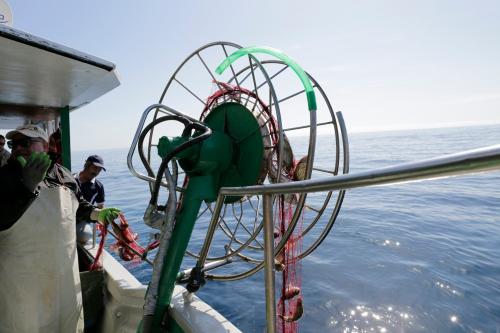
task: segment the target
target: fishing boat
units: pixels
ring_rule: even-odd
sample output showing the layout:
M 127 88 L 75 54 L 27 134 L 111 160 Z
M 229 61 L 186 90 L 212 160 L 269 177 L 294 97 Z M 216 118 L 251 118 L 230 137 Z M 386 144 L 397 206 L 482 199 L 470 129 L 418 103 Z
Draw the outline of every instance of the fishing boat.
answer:
M 62 157 L 64 166 L 71 170 L 69 113 L 79 109 L 120 85 L 114 64 L 99 58 L 75 50 L 5 25 L 0 25 L 0 129 L 12 129 L 27 123 L 36 123 L 44 127 L 50 134 L 60 126 L 62 135 Z M 101 322 L 101 332 L 135 332 L 141 319 L 146 287 L 142 284 L 115 259 L 108 252 L 103 255 L 103 269 L 105 273 L 105 292 L 101 294 L 105 299 L 105 307 Z M 208 328 L 214 332 L 239 332 L 236 328 L 211 307 L 197 298 L 193 299 L 192 306 L 185 308 L 181 305 L 184 288 L 180 287 L 175 289 L 172 305 L 179 297 L 181 302 L 177 304 L 171 315 L 184 331 L 203 331 Z M 89 246 L 89 253 L 95 253 L 96 247 Z
M 143 285 L 114 257 L 104 250 L 102 257 L 103 290 L 98 289 L 97 296 L 104 309 L 94 328 L 100 332 L 241 332 L 238 328 L 194 294 L 210 281 L 236 282 L 264 270 L 266 332 L 294 332 L 305 308 L 302 302 L 300 279 L 296 269 L 302 259 L 314 252 L 329 234 L 341 209 L 346 189 L 452 176 L 500 169 L 500 145 L 349 175 L 349 146 L 347 132 L 341 112 L 335 112 L 325 92 L 312 75 L 304 71 L 294 60 L 278 50 L 266 47 L 245 47 L 229 42 L 214 42 L 198 48 L 183 61 L 166 84 L 158 102 L 146 107 L 141 116 L 126 160 L 131 174 L 143 180 L 151 193 L 150 203 L 144 203 L 144 223 L 158 233 L 159 246 L 152 261 L 142 252 L 142 259 L 150 261 L 153 267 L 149 286 Z M 51 133 L 60 126 L 62 137 L 62 160 L 65 167 L 71 170 L 70 131 L 70 114 L 120 85 L 114 64 L 8 26 L 0 25 L 0 129 L 11 129 L 26 123 L 37 123 Z M 332 151 L 329 169 L 315 165 L 316 138 L 320 130 L 330 136 Z M 300 151 L 286 135 L 292 131 L 303 131 L 307 138 L 307 151 Z M 198 247 L 189 244 L 194 227 L 201 229 L 206 236 Z M 204 96 L 196 92 L 201 76 L 212 88 Z M 92 260 L 97 252 L 96 242 L 83 247 Z M 92 286 L 94 276 L 82 271 L 82 281 Z M 181 265 L 186 255 L 194 265 L 182 269 Z M 189 75 L 194 64 L 199 66 L 199 75 Z M 92 308 L 93 301 L 87 300 L 87 308 Z

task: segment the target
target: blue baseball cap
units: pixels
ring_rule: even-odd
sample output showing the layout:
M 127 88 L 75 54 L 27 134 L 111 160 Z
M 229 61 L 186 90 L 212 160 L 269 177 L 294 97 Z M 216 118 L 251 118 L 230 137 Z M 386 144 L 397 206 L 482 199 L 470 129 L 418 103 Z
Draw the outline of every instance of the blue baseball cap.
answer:
M 105 171 L 106 171 L 105 167 L 104 166 L 103 158 L 101 156 L 97 155 L 92 155 L 87 158 L 86 163 L 90 163 L 95 166 L 103 168 L 101 169 Z

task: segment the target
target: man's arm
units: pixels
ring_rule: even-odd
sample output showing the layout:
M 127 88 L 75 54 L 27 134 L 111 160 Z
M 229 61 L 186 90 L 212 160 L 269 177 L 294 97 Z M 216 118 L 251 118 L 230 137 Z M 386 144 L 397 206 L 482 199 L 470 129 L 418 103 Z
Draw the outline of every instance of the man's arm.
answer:
M 47 176 L 51 182 L 56 182 L 61 184 L 72 190 L 78 200 L 79 204 L 76 214 L 76 222 L 85 221 L 90 221 L 92 212 L 97 208 L 88 202 L 83 196 L 77 181 L 71 174 L 69 170 L 62 166 L 58 164 L 54 164 L 52 169 L 49 172 Z
M 76 220 L 77 222 L 84 221 L 90 221 L 91 219 L 91 215 L 92 213 L 96 208 L 83 198 L 83 194 L 82 196 L 80 192 L 79 196 L 78 194 L 76 195 L 79 202 L 79 205 L 76 214 Z
M 84 199 L 79 186 L 75 179 L 67 169 L 62 166 L 56 165 L 59 173 L 59 177 L 52 177 L 52 181 L 56 181 L 57 178 L 58 183 L 64 185 L 72 190 L 76 196 L 79 202 L 79 206 L 76 213 L 76 218 L 77 222 L 84 221 L 98 221 L 101 223 L 107 223 L 106 221 L 112 220 L 116 218 L 121 210 L 114 208 L 106 208 L 100 209 L 92 205 Z
M 102 183 L 96 179 L 97 191 L 96 201 L 95 202 L 97 207 L 101 209 L 104 207 L 105 200 L 105 196 L 104 187 Z

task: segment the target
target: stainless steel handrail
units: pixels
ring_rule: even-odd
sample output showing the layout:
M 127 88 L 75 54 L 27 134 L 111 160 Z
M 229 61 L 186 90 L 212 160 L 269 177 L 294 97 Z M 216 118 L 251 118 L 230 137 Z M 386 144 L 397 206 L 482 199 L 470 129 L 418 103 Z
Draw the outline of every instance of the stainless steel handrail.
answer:
M 266 194 L 263 201 L 264 213 L 264 241 L 265 283 L 266 315 L 266 325 L 267 329 L 266 332 L 271 333 L 275 333 L 276 321 L 276 311 L 275 288 L 275 279 L 274 256 L 273 250 L 274 246 L 274 235 L 272 195 Z
M 264 267 L 265 284 L 267 332 L 274 332 L 276 315 L 275 304 L 275 287 L 274 274 L 275 274 L 272 231 L 274 227 L 272 199 L 273 194 L 302 193 L 325 191 L 344 190 L 354 188 L 413 181 L 427 179 L 432 179 L 500 169 L 500 145 L 487 147 L 415 162 L 407 163 L 354 174 L 348 174 L 324 179 L 300 181 L 289 183 L 242 187 L 222 188 L 219 193 L 217 204 L 221 205 L 226 195 L 264 195 L 264 236 L 265 244 L 264 251 L 265 255 L 264 262 L 259 265 L 259 269 Z M 216 206 L 209 230 L 214 229 L 219 218 L 220 208 Z M 200 259 L 205 260 L 209 247 L 201 249 L 204 255 Z M 210 234 L 206 237 L 211 239 Z
M 500 169 L 500 145 L 486 147 L 419 161 L 402 164 L 368 171 L 325 178 L 284 183 L 242 187 L 226 187 L 220 189 L 205 241 L 200 252 L 198 263 L 200 267 L 204 265 L 219 218 L 225 196 L 232 196 L 274 194 L 283 194 L 343 190 L 355 188 L 428 179 L 440 178 Z M 262 267 L 261 263 L 253 272 L 259 271 Z
M 338 190 L 397 183 L 454 176 L 500 169 L 500 144 L 486 147 L 414 162 L 406 163 L 353 174 L 348 174 L 325 178 L 284 183 L 242 187 L 222 187 L 218 195 L 222 197 L 228 196 L 300 193 L 306 193 Z
M 461 175 L 486 171 L 500 169 L 500 145 L 486 147 L 419 161 L 401 164 L 369 171 L 311 180 L 243 187 L 225 187 L 220 190 L 202 249 L 197 263 L 201 268 L 205 263 L 218 222 L 225 196 L 246 195 L 279 194 L 343 190 L 354 188 L 388 184 Z M 263 267 L 262 263 L 251 272 L 254 273 Z
M 264 250 L 265 256 L 264 261 L 255 267 L 254 272 L 258 271 L 264 267 L 265 271 L 266 306 L 267 330 L 273 333 L 275 324 L 274 273 L 274 256 L 273 245 L 269 234 L 273 227 L 272 196 L 278 194 L 305 193 L 325 191 L 345 190 L 355 188 L 448 177 L 487 171 L 500 170 L 500 145 L 486 147 L 414 162 L 406 163 L 368 171 L 320 179 L 299 181 L 294 182 L 242 187 L 227 187 L 220 190 L 204 244 L 200 252 L 200 256 L 197 265 L 203 266 L 205 262 L 218 221 L 225 196 L 258 195 L 263 195 L 265 200 L 264 211 L 264 235 L 265 243 Z

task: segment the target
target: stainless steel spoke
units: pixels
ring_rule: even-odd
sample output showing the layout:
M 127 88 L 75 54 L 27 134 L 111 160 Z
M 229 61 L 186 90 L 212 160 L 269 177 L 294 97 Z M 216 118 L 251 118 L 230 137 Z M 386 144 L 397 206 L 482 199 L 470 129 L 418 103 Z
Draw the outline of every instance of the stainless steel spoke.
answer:
M 309 128 L 312 126 L 310 125 L 303 125 L 305 126 L 300 126 L 294 127 L 283 129 L 283 131 L 289 131 L 301 129 Z M 333 124 L 333 122 L 331 121 L 327 122 L 325 122 L 316 124 L 316 126 L 322 126 L 330 124 Z
M 249 77 L 250 77 L 252 73 L 250 71 L 240 82 L 240 84 L 243 84 L 248 78 Z
M 197 219 L 198 219 L 209 209 L 209 205 L 207 202 L 207 207 L 200 213 L 198 214 Z
M 257 93 L 257 88 L 255 74 L 253 66 L 252 57 L 250 56 L 247 58 L 249 59 L 251 74 L 254 87 L 256 96 L 257 96 L 257 99 L 261 99 L 259 97 L 258 91 Z
M 232 209 L 233 215 L 238 222 L 239 223 L 240 223 L 242 218 L 243 214 L 242 202 L 240 200 L 239 202 L 240 208 L 240 212 L 238 217 L 235 209 L 235 205 L 233 202 L 232 206 Z
M 243 211 L 241 207 L 240 206 L 240 216 L 238 217 L 235 210 L 234 203 L 230 206 L 232 206 L 232 210 L 233 214 L 234 217 L 237 222 L 233 233 L 233 237 L 231 238 L 229 243 L 228 246 L 230 247 L 235 237 L 240 224 L 241 224 L 241 220 L 243 213 Z M 240 205 L 241 206 L 241 202 Z
M 256 116 L 255 114 L 255 118 L 257 118 L 258 119 L 264 110 L 265 110 L 259 102 L 257 105 L 257 110 L 255 110 L 259 112 Z
M 291 131 L 294 130 L 310 128 L 312 126 L 310 125 L 302 125 L 304 126 L 300 126 L 288 128 L 282 130 L 283 132 L 287 131 Z M 322 126 L 330 124 L 334 124 L 333 121 L 330 121 L 328 122 L 319 123 L 315 126 Z M 276 134 L 279 132 L 272 132 L 269 134 Z
M 255 110 L 255 109 L 259 103 L 254 102 L 254 104 L 251 110 L 252 114 Z
M 304 205 L 304 207 L 311 210 L 315 212 L 319 212 L 322 210 L 313 207 L 309 205 L 305 204 L 307 205 Z
M 232 233 L 225 219 L 221 218 L 221 221 L 227 229 L 227 230 L 223 228 L 223 226 L 219 224 L 219 225 L 223 231 L 226 235 L 227 236 L 233 238 L 234 236 L 234 241 L 243 247 L 246 248 L 253 250 L 259 250 L 263 249 L 263 246 L 256 239 L 257 234 L 251 234 L 250 238 L 244 242 L 238 239 L 235 234 Z M 254 246 L 250 245 L 250 242 L 257 242 L 259 246 Z
M 269 117 L 272 117 L 273 111 L 273 107 L 272 103 L 273 95 L 270 89 L 269 91 L 268 110 Z M 279 111 L 279 108 L 278 109 Z
M 223 232 L 229 237 L 229 233 L 230 234 L 232 238 L 231 228 L 228 226 L 224 218 L 227 207 L 227 205 L 224 205 L 222 214 L 219 215 L 218 223 L 217 223 Z M 207 202 L 207 206 L 211 213 L 214 214 L 214 211 L 211 206 Z M 227 232 L 224 228 L 224 225 L 227 229 Z
M 262 259 L 255 259 L 248 256 L 246 256 L 240 253 L 233 253 L 235 252 L 232 248 L 228 248 L 228 250 L 230 250 L 229 254 L 232 255 L 234 255 L 238 257 L 244 261 L 247 262 L 255 264 L 260 264 L 262 261 Z
M 237 219 L 238 220 L 238 224 L 241 224 L 242 228 L 252 237 L 254 234 L 243 224 L 245 223 L 241 223 L 241 220 L 243 212 L 242 207 L 240 209 L 240 216 L 239 220 Z M 257 239 L 253 240 L 259 245 L 263 247 L 263 246 Z M 235 214 L 234 209 L 234 203 L 233 206 L 233 214 Z M 235 228 L 235 232 L 236 234 L 236 230 Z M 241 202 L 240 205 L 241 207 Z M 235 217 L 236 219 L 236 216 Z
M 316 171 L 327 173 L 329 174 L 336 175 L 333 171 L 329 171 L 324 169 L 318 168 L 313 167 L 313 170 Z
M 259 216 L 262 216 L 263 218 L 263 214 L 260 213 L 260 196 L 256 196 L 257 198 L 257 206 L 255 209 L 251 200 L 251 199 L 248 200 L 249 204 L 255 212 L 255 215 L 253 227 L 254 234 L 257 228 L 257 223 L 259 219 Z
M 242 226 L 247 232 L 250 236 L 250 239 L 245 242 L 240 241 L 231 231 L 231 229 L 224 218 L 225 217 L 225 213 L 227 209 L 227 205 L 225 205 L 224 208 L 224 214 L 220 217 L 220 221 L 223 225 L 219 224 L 222 230 L 228 237 L 233 238 L 234 236 L 234 241 L 235 241 L 241 245 L 243 245 L 249 242 L 249 240 L 253 241 L 254 241 L 258 243 L 259 247 L 256 247 L 249 245 L 246 247 L 253 249 L 261 249 L 263 248 L 262 244 L 255 239 L 257 235 L 256 236 L 256 232 L 252 233 L 248 230 L 244 224 L 242 224 Z M 209 208 L 212 214 L 214 213 L 211 207 L 211 205 Z M 226 229 L 224 229 L 224 225 L 225 226 Z M 260 232 L 260 229 L 257 231 Z
M 223 89 L 223 88 L 218 82 L 212 72 L 209 68 L 204 60 L 201 56 L 199 52 L 196 53 L 197 56 L 200 60 L 207 71 L 212 78 L 214 83 L 216 83 L 219 88 L 219 89 Z
M 304 89 L 300 91 L 292 94 L 278 101 L 278 104 L 285 101 L 302 94 L 305 92 L 305 89 Z M 313 88 L 315 88 L 318 86 L 314 85 L 313 84 Z M 270 104 L 273 105 L 277 103 L 275 103 Z
M 262 123 L 263 124 L 259 127 L 262 128 L 268 124 L 272 119 L 271 117 L 268 117 L 266 121 Z
M 255 118 L 259 119 L 259 118 L 262 114 L 265 110 L 266 112 L 266 108 L 264 108 L 266 107 L 262 108 L 262 110 L 259 110 L 259 113 L 255 115 Z
M 289 67 L 287 66 L 289 65 L 285 65 L 285 66 L 273 75 L 270 77 L 270 81 L 271 80 L 280 74 Z M 256 90 L 252 91 L 255 92 L 263 86 L 269 82 L 267 80 L 265 81 L 256 87 Z
M 232 63 L 230 66 L 231 71 L 233 75 L 233 76 L 229 82 L 231 82 L 234 77 L 234 81 L 235 80 L 238 87 L 238 88 L 240 87 L 240 83 L 239 83 L 236 75 Z M 222 44 L 222 46 L 224 53 L 227 59 L 228 55 L 228 54 L 224 44 Z
M 175 78 L 173 78 L 173 80 L 183 87 L 186 90 L 193 96 L 198 100 L 205 106 L 206 106 L 206 103 L 199 97 L 193 92 L 182 83 L 178 80 Z
M 248 94 L 247 93 L 247 96 L 244 106 L 246 109 L 251 96 Z
M 232 232 L 231 234 L 231 229 L 226 222 L 224 218 L 225 213 L 227 208 L 227 205 L 224 205 L 224 209 L 223 210 L 224 214 L 220 216 L 219 217 L 219 225 L 226 235 L 230 234 L 231 236 L 232 238 L 233 236 Z M 214 214 L 214 212 L 211 207 L 210 205 L 209 208 L 212 214 Z M 227 232 L 220 223 L 222 223 L 227 228 Z

